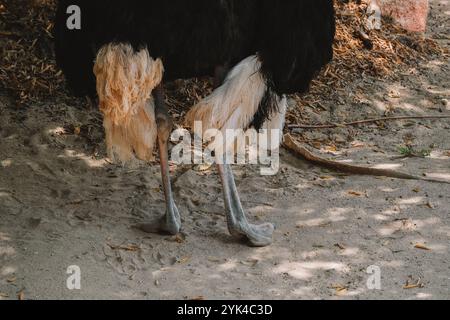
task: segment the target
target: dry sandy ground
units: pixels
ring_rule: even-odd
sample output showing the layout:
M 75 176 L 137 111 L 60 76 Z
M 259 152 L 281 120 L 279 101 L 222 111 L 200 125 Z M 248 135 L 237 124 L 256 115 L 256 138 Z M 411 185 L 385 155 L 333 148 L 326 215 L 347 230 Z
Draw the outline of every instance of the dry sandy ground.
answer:
M 450 299 L 450 185 L 372 177 L 346 176 L 324 170 L 301 161 L 283 151 L 281 173 L 273 177 L 260 177 L 257 167 L 236 167 L 237 180 L 244 204 L 252 221 L 271 221 L 277 225 L 273 246 L 256 249 L 236 242 L 227 234 L 220 185 L 215 171 L 198 172 L 189 167 L 177 168 L 174 173 L 176 198 L 184 219 L 183 234 L 178 237 L 148 235 L 135 230 L 132 226 L 164 212 L 158 165 L 127 169 L 111 165 L 105 160 L 98 112 L 56 102 L 31 106 L 28 111 L 18 110 L 8 97 L 0 95 L 0 299 L 83 299 L 189 299 L 196 298 L 215 299 L 429 299 Z M 336 158 L 370 166 L 380 165 L 419 175 L 424 173 L 450 181 L 450 120 L 389 122 L 384 128 L 368 125 L 360 128 L 302 132 L 305 137 L 322 143 L 324 152 L 333 152 Z M 318 120 L 344 121 L 383 115 L 414 115 L 450 113 L 449 62 L 441 58 L 406 69 L 395 83 L 387 83 L 374 79 L 354 83 L 347 92 L 337 93 L 341 105 L 327 104 L 326 111 L 309 109 L 305 111 Z M 450 7 L 448 1 L 434 1 L 430 32 L 448 47 Z M 67 268 L 72 265 L 81 267 L 81 290 L 67 290 Z M 431 150 L 431 156 L 399 159 L 399 147 L 410 143 L 416 151 Z M 378 266 L 381 272 L 381 289 L 370 290 L 367 285 L 369 266 Z M 407 283 L 420 285 L 410 289 L 403 288 Z

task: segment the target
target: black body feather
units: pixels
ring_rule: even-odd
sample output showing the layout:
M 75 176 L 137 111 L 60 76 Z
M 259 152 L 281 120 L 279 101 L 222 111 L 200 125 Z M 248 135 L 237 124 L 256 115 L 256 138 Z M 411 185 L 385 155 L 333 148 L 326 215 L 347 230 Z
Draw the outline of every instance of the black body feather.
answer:
M 76 94 L 95 96 L 95 79 L 92 70 L 97 51 L 104 45 L 111 42 L 121 42 L 130 43 L 136 50 L 146 46 L 154 58 L 161 57 L 165 67 L 165 81 L 213 74 L 216 66 L 223 65 L 232 66 L 247 57 L 257 53 L 262 61 L 262 71 L 270 86 L 253 123 L 258 127 L 274 110 L 273 96 L 306 91 L 313 77 L 332 57 L 332 47 L 335 31 L 333 0 L 189 0 L 166 0 L 162 1 L 148 0 L 59 0 L 54 34 L 57 62 L 63 71 L 70 87 Z M 82 30 L 69 30 L 66 26 L 67 15 L 66 10 L 69 5 L 78 5 L 81 9 Z

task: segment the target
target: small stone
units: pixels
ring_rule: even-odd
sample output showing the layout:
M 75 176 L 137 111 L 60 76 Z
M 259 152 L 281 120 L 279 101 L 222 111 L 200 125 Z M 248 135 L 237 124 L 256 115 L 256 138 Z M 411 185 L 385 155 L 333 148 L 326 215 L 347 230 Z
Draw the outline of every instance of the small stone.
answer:
M 12 159 L 7 159 L 5 160 L 4 160 L 0 162 L 2 167 L 5 168 L 9 167 L 11 166 L 13 162 Z
M 339 134 L 335 134 L 334 136 L 333 134 L 333 138 L 336 143 L 346 143 L 347 141 L 347 139 L 343 136 Z

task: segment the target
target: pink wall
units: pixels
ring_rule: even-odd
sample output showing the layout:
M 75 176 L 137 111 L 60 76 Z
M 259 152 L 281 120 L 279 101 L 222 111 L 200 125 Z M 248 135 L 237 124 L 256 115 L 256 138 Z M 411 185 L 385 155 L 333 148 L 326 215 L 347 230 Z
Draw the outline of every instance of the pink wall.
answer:
M 383 15 L 392 17 L 395 21 L 405 29 L 409 31 L 416 32 L 426 32 L 427 21 L 429 12 L 429 0 L 371 0 L 377 3 L 381 9 Z

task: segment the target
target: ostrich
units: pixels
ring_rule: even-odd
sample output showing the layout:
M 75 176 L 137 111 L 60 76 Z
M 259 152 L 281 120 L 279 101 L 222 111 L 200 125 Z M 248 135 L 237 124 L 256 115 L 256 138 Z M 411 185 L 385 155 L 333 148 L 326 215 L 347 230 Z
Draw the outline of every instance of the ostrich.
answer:
M 163 186 L 167 210 L 165 216 L 153 223 L 143 225 L 144 231 L 177 234 L 181 227 L 181 218 L 173 197 L 168 164 L 168 142 L 173 126 L 164 99 L 164 83 L 175 79 L 214 75 L 216 91 L 191 108 L 184 121 L 190 126 L 195 121 L 201 121 L 205 127 L 224 131 L 228 129 L 283 129 L 287 104 L 285 95 L 297 92 L 306 92 L 313 77 L 332 57 L 332 47 L 335 31 L 333 0 L 190 0 L 143 1 L 137 0 L 59 0 L 54 33 L 57 64 L 64 72 L 68 85 L 76 95 L 98 99 L 103 116 L 109 156 L 121 161 L 127 161 L 134 157 L 147 161 L 152 160 L 154 146 L 158 144 Z M 241 203 L 230 164 L 216 164 L 223 187 L 228 228 L 233 237 L 244 238 L 251 246 L 266 246 L 272 244 L 274 227 L 271 223 L 255 225 L 248 221 Z M 67 28 L 73 5 L 80 9 L 80 28 Z

